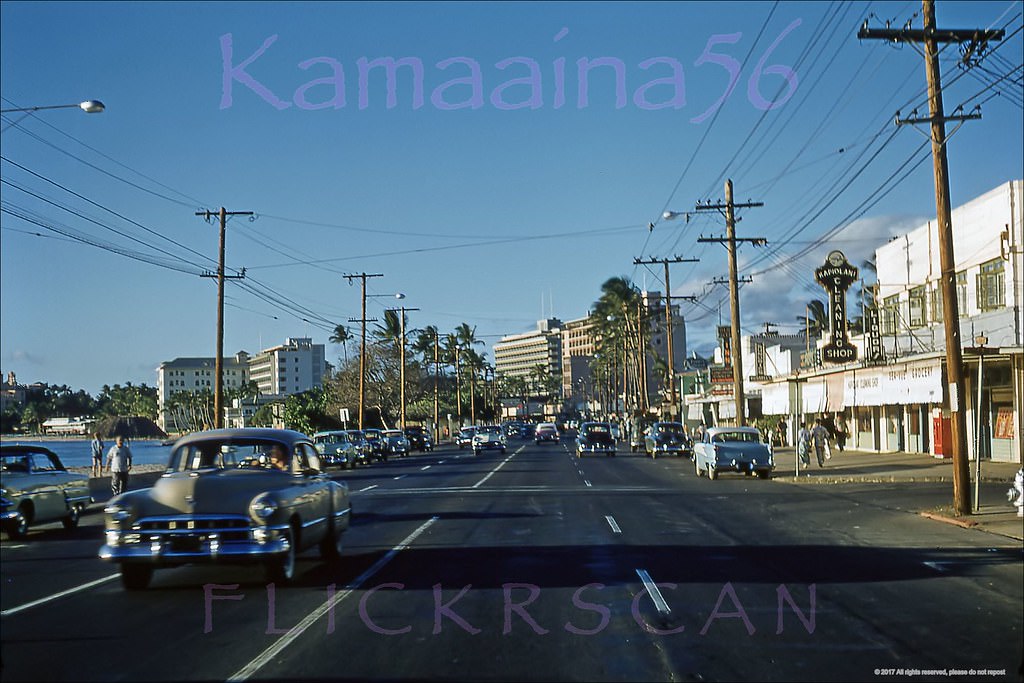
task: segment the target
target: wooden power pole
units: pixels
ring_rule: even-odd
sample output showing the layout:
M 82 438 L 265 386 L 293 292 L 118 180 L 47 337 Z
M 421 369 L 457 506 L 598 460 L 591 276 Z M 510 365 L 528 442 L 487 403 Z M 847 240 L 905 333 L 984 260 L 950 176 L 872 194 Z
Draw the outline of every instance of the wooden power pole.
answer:
M 923 0 L 923 28 L 919 30 L 909 29 L 870 29 L 865 22 L 858 34 L 859 39 L 882 39 L 894 42 L 923 43 L 928 91 L 929 119 L 896 119 L 897 124 L 929 122 L 931 131 L 940 261 L 940 287 L 942 292 L 953 462 L 954 506 L 958 515 L 971 515 L 970 473 L 967 456 L 966 405 L 968 397 L 965 392 L 963 359 L 960 336 L 951 214 L 945 124 L 946 120 L 962 120 L 981 117 L 977 115 L 944 117 L 938 50 L 938 43 L 969 42 L 971 53 L 982 52 L 988 40 L 1002 40 L 1003 30 L 940 30 L 936 28 L 934 0 Z
M 222 206 L 218 212 L 204 211 L 197 211 L 195 215 L 200 216 L 209 222 L 213 216 L 219 216 L 219 247 L 218 268 L 216 273 L 203 273 L 203 277 L 216 277 L 218 288 L 218 301 L 216 343 L 214 409 L 215 413 L 214 428 L 220 428 L 224 427 L 223 412 L 223 398 L 224 394 L 223 381 L 224 292 L 224 279 L 243 279 L 245 274 L 244 269 L 237 275 L 231 276 L 225 276 L 225 258 L 226 224 L 227 216 L 244 215 L 253 216 L 253 211 L 239 211 L 229 212 Z
M 750 202 L 736 205 L 733 201 L 733 187 L 731 179 L 727 179 L 725 185 L 725 202 L 716 204 L 707 203 L 703 204 L 697 203 L 696 211 L 714 210 L 723 211 L 726 221 L 727 234 L 725 238 L 710 238 L 700 237 L 697 242 L 725 242 L 728 250 L 729 274 L 729 287 L 731 310 L 731 352 L 734 393 L 734 400 L 736 407 L 736 426 L 745 426 L 745 403 L 743 383 L 743 371 L 740 326 L 740 313 L 736 256 L 737 242 L 750 242 L 757 246 L 764 246 L 768 241 L 764 238 L 736 238 L 734 208 L 747 208 L 764 206 L 762 202 Z
M 669 263 L 699 262 L 699 259 L 685 259 L 676 255 L 673 259 L 652 259 L 645 260 L 638 258 L 634 258 L 634 264 L 639 265 L 662 263 L 664 267 L 664 278 L 666 291 L 664 296 L 665 302 L 665 311 L 668 361 L 669 405 L 668 417 L 670 421 L 676 419 L 677 401 L 677 396 L 675 380 L 674 357 L 674 339 L 673 321 L 671 307 L 671 288 L 669 276 Z
M 357 278 L 361 279 L 361 319 L 349 319 L 349 322 L 361 322 L 361 328 L 359 395 L 358 422 L 360 431 L 364 428 L 365 385 L 366 363 L 366 323 L 369 322 L 366 317 L 366 279 L 373 277 L 382 277 L 384 274 L 370 274 L 362 273 L 343 276 L 352 284 L 353 279 Z

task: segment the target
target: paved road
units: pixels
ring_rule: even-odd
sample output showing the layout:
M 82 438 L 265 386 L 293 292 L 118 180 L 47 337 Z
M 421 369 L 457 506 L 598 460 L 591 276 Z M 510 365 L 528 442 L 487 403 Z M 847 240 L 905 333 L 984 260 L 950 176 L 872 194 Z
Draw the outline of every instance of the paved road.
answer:
M 269 588 L 259 569 L 192 567 L 157 572 L 150 591 L 129 594 L 121 589 L 114 569 L 95 558 L 102 534 L 95 514 L 70 536 L 54 525 L 33 533 L 28 543 L 2 543 L 2 676 L 5 681 L 344 679 L 377 680 L 858 680 L 900 678 L 949 680 L 940 673 L 913 675 L 906 670 L 994 669 L 1005 673 L 973 680 L 1019 680 L 1024 582 L 1019 540 L 931 521 L 915 511 L 948 500 L 948 486 L 941 482 L 852 482 L 821 486 L 730 476 L 697 479 L 688 460 L 634 456 L 574 458 L 566 446 L 513 441 L 507 454 L 473 455 L 448 448 L 340 475 L 352 489 L 355 513 L 342 569 L 331 570 L 312 553 L 301 558 L 295 585 Z M 984 494 L 995 495 L 999 482 L 985 482 Z M 884 673 L 903 668 L 903 677 Z

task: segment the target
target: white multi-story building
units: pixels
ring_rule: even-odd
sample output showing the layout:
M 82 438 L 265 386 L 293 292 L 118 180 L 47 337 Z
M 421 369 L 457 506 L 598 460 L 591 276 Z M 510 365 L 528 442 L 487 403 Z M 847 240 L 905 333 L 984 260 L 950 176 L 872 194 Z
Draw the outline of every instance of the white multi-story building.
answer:
M 157 370 L 158 407 L 159 411 L 158 423 L 163 430 L 170 433 L 179 431 L 185 426 L 178 424 L 178 419 L 167 409 L 171 398 L 177 392 L 198 393 L 208 389 L 212 393 L 215 389 L 215 358 L 191 357 L 183 357 L 161 363 Z M 249 382 L 249 355 L 244 351 L 239 351 L 235 356 L 223 359 L 224 385 L 225 390 L 240 389 Z
M 262 351 L 249 360 L 249 376 L 257 385 L 261 394 L 272 396 L 281 396 L 295 394 L 322 386 L 326 373 L 325 348 L 323 344 L 314 344 L 310 338 L 290 338 L 283 344 Z

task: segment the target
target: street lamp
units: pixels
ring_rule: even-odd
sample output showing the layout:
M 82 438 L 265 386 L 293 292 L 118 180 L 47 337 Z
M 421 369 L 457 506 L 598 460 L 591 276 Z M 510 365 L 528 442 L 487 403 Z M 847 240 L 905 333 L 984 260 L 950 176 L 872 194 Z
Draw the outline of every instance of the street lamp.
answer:
M 20 108 L 12 108 L 0 110 L 0 113 L 29 112 L 33 112 L 43 110 L 65 108 L 79 108 L 88 113 L 100 113 L 104 111 L 105 107 L 103 103 L 97 100 L 88 100 L 75 104 L 51 105 Z

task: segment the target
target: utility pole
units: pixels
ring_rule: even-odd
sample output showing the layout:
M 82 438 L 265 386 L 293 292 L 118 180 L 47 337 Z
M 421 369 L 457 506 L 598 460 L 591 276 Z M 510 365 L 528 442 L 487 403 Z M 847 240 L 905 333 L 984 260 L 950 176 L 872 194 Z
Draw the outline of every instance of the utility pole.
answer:
M 228 216 L 243 215 L 253 216 L 253 211 L 235 212 L 228 212 L 222 206 L 218 212 L 204 211 L 197 211 L 194 215 L 203 217 L 208 223 L 213 216 L 219 216 L 219 248 L 218 269 L 216 274 L 205 272 L 202 277 L 216 277 L 218 286 L 218 300 L 215 365 L 214 428 L 223 428 L 223 371 L 224 299 L 224 279 L 243 279 L 245 275 L 244 269 L 236 276 L 225 276 L 225 257 L 226 223 Z
M 400 428 L 404 431 L 406 424 L 406 395 L 405 370 L 406 366 L 405 355 L 406 340 L 405 315 L 407 311 L 418 311 L 418 308 L 407 308 L 403 306 L 396 309 L 387 309 L 401 314 L 400 323 L 401 336 L 400 349 Z
M 954 504 L 957 514 L 971 515 L 971 499 L 967 445 L 965 408 L 968 397 L 964 389 L 964 371 L 960 334 L 951 215 L 945 124 L 946 120 L 964 120 L 968 118 L 980 118 L 980 114 L 963 117 L 944 117 L 937 43 L 969 42 L 968 53 L 983 52 L 989 40 L 1002 40 L 1004 30 L 940 30 L 936 28 L 934 0 L 923 0 L 923 26 L 922 30 L 904 29 L 869 29 L 865 23 L 857 34 L 859 39 L 882 39 L 894 42 L 923 43 L 928 89 L 929 119 L 896 120 L 897 124 L 930 122 L 935 185 L 940 261 L 940 283 L 943 301 L 947 372 L 953 458 Z
M 660 262 L 664 266 L 665 296 L 665 310 L 667 341 L 668 367 L 668 383 L 670 388 L 668 417 L 670 421 L 675 419 L 675 414 L 677 402 L 677 397 L 675 381 L 674 356 L 674 348 L 673 343 L 674 335 L 671 305 L 671 289 L 669 275 L 669 263 L 699 262 L 699 259 L 685 259 L 677 255 L 673 258 L 643 260 L 639 258 L 634 258 L 634 265 L 652 265 Z
M 439 428 L 439 383 L 440 365 L 439 332 L 435 327 L 434 332 L 435 341 L 434 350 L 434 363 L 435 367 L 434 384 L 434 438 L 437 440 Z
M 360 365 L 359 390 L 359 399 L 358 422 L 360 431 L 364 428 L 365 383 L 366 365 L 366 323 L 369 322 L 366 317 L 366 279 L 373 277 L 382 277 L 384 274 L 370 274 L 363 273 L 357 274 L 344 275 L 351 285 L 354 278 L 361 278 L 361 319 L 349 319 L 349 322 L 361 322 Z
M 697 203 L 696 211 L 715 210 L 725 210 L 724 215 L 726 220 L 727 238 L 699 238 L 697 242 L 726 242 L 728 251 L 729 273 L 729 287 L 731 310 L 731 326 L 732 366 L 737 426 L 745 426 L 745 404 L 743 384 L 742 352 L 740 334 L 740 314 L 736 258 L 737 242 L 750 242 L 757 246 L 764 246 L 768 241 L 764 238 L 736 238 L 734 208 L 748 208 L 764 206 L 762 202 L 750 202 L 736 205 L 733 201 L 733 187 L 731 179 L 727 179 L 725 185 L 725 204 Z

